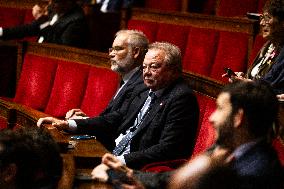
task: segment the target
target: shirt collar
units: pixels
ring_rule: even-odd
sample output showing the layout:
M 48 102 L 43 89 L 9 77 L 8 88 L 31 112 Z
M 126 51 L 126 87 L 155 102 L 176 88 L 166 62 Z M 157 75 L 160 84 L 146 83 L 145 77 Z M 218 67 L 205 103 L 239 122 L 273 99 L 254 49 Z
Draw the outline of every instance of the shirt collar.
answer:
M 232 153 L 235 159 L 238 159 L 248 151 L 256 145 L 256 144 L 262 140 L 262 138 L 258 139 L 255 140 L 241 145 L 232 152 L 234 153 Z
M 123 83 L 127 83 L 129 79 L 133 76 L 135 72 L 139 70 L 140 67 L 139 66 L 133 69 L 129 72 L 127 74 L 123 75 L 122 80 L 125 82 Z

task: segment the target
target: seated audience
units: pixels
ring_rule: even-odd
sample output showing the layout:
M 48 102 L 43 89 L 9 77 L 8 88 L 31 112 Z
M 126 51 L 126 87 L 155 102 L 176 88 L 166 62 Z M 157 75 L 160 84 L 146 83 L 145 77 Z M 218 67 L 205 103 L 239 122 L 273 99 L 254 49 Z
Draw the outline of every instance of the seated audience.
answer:
M 41 129 L 35 128 L 27 128 L 14 131 L 10 130 L 4 130 L 0 132 L 0 188 L 13 189 L 25 189 L 29 188 L 34 189 L 38 189 L 42 188 L 49 189 L 53 189 L 57 188 L 58 181 L 60 180 L 62 172 L 62 160 L 60 155 L 58 146 L 48 133 Z
M 61 130 L 77 131 L 79 133 L 86 133 L 96 135 L 99 140 L 104 139 L 108 144 L 115 155 L 125 164 L 133 168 L 140 168 L 149 163 L 181 158 L 188 158 L 192 151 L 194 144 L 198 123 L 199 111 L 197 101 L 193 92 L 182 78 L 182 67 L 180 50 L 174 45 L 167 43 L 157 43 L 150 44 L 143 63 L 143 78 L 145 85 L 151 90 L 138 94 L 133 94 L 136 96 L 129 102 L 124 104 L 119 110 L 105 116 L 101 116 L 87 119 L 75 119 L 76 126 L 69 124 L 68 121 L 55 119 L 39 120 L 38 126 L 45 122 L 50 122 L 56 127 Z
M 260 79 L 270 83 L 276 93 L 279 94 L 284 93 L 284 38 L 284 0 L 271 0 L 266 3 L 263 10 L 263 14 L 260 19 L 261 31 L 263 38 L 267 39 L 267 43 L 263 46 L 253 63 L 252 67 L 248 70 L 246 75 L 242 72 L 236 72 L 236 76 L 234 76 L 230 79 L 235 80 L 255 80 Z
M 115 172 L 124 173 L 129 177 L 124 177 L 124 179 L 119 181 L 115 180 L 114 184 L 118 184 L 123 188 L 165 188 L 169 187 L 178 188 L 183 188 L 185 184 L 189 186 L 194 185 L 195 187 L 199 183 L 186 183 L 188 182 L 198 182 L 206 177 L 207 174 L 212 174 L 212 170 L 217 177 L 220 172 L 217 171 L 217 176 L 214 172 L 219 169 L 214 163 L 229 170 L 229 179 L 234 178 L 234 183 L 237 183 L 236 188 L 253 188 L 257 189 L 262 188 L 280 188 L 283 183 L 283 171 L 275 151 L 272 147 L 268 136 L 272 129 L 277 116 L 278 102 L 275 94 L 267 84 L 262 82 L 240 82 L 242 81 L 226 85 L 218 96 L 216 103 L 216 109 L 208 119 L 216 130 L 217 135 L 217 139 L 215 144 L 203 154 L 202 154 L 177 171 L 160 173 L 145 173 L 133 170 L 128 168 L 120 162 L 117 158 L 110 154 L 106 154 L 102 160 L 102 164 L 95 168 L 92 173 L 92 178 L 104 181 L 117 177 Z M 223 174 L 223 178 L 225 182 L 228 176 Z M 223 152 L 219 150 L 224 148 Z
M 25 37 L 34 36 L 38 36 L 38 42 L 41 43 L 43 42 L 60 44 L 83 48 L 87 46 L 87 42 L 89 34 L 89 30 L 83 10 L 77 5 L 75 0 L 48 0 L 48 6 L 44 7 L 36 4 L 33 8 L 33 15 L 35 18 L 35 20 L 29 24 L 22 25 L 9 28 L 0 28 L 0 39 L 6 40 L 13 39 L 20 39 Z

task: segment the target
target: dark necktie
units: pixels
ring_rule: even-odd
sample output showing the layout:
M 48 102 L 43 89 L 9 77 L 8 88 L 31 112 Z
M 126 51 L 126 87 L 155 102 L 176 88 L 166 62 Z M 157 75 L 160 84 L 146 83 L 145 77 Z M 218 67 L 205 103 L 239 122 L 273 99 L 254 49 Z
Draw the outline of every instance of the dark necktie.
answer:
M 151 109 L 154 102 L 156 98 L 156 96 L 154 92 L 150 92 L 149 95 L 151 98 L 151 100 L 147 109 L 144 114 L 145 115 L 140 116 L 138 113 L 136 120 L 137 118 L 137 120 L 136 124 L 129 129 L 130 131 L 124 136 L 123 137 L 116 147 L 114 148 L 113 153 L 113 154 L 117 156 L 121 154 L 124 150 L 125 148 L 128 144 L 132 137 L 134 136 L 135 132 L 139 126 L 140 126 L 143 121 L 145 117 Z M 140 111 L 141 113 L 141 110 Z

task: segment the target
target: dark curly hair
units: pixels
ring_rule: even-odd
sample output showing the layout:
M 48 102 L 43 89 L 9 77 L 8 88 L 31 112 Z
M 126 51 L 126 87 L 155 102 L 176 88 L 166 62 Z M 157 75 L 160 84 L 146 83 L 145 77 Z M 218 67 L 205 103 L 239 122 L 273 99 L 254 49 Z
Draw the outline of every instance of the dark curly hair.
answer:
M 263 12 L 267 12 L 273 16 L 278 18 L 281 22 L 282 21 L 284 20 L 284 0 L 267 0 L 267 1 L 263 9 Z

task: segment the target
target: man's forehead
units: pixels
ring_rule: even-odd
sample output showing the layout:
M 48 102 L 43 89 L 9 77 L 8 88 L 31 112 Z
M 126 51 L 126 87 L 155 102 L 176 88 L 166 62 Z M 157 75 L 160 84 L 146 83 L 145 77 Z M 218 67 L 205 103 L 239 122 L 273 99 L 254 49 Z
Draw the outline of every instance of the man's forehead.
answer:
M 128 36 L 124 34 L 120 34 L 122 35 L 119 35 L 114 39 L 113 46 L 119 46 L 128 44 Z
M 159 49 L 151 49 L 149 50 L 148 51 L 145 56 L 144 62 L 146 63 L 150 62 L 148 63 L 153 62 L 163 62 L 165 53 L 163 53 L 165 52 Z

